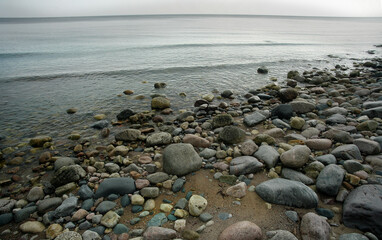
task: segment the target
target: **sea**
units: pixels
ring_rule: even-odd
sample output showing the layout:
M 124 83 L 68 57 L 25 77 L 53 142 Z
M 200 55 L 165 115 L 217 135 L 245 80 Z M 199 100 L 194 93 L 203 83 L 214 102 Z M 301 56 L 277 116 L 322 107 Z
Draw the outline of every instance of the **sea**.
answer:
M 174 112 L 184 109 L 191 109 L 193 101 L 208 93 L 229 90 L 239 95 L 268 84 L 275 77 L 280 84 L 286 79 L 288 70 L 332 69 L 338 64 L 353 68 L 353 61 L 366 60 L 381 55 L 382 49 L 375 46 L 382 43 L 382 18 L 339 18 L 229 15 L 156 15 L 152 16 L 123 16 L 44 18 L 0 18 L 0 133 L 2 146 L 15 145 L 37 135 L 48 135 L 58 139 L 67 137 L 72 132 L 95 135 L 98 130 L 89 130 L 95 114 L 106 114 L 108 120 L 112 122 L 120 111 L 129 108 L 138 112 L 150 109 L 151 94 L 164 94 L 170 99 Z M 257 74 L 257 69 L 262 66 L 268 67 L 269 71 L 267 75 Z M 168 86 L 163 89 L 154 89 L 156 82 L 164 82 Z M 65 112 L 69 107 L 78 109 L 76 114 L 70 115 Z M 135 94 L 127 96 L 123 94 L 123 90 L 132 90 Z M 185 92 L 186 97 L 178 95 Z M 374 55 L 367 53 L 374 50 Z

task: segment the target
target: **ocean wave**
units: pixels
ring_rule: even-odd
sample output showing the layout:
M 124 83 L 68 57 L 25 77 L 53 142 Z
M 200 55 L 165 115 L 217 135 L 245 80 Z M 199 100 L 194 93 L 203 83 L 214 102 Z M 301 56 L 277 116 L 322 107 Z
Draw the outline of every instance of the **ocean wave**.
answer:
M 15 58 L 32 57 L 47 55 L 50 55 L 55 53 L 49 52 L 9 52 L 7 53 L 0 53 L 0 59 L 5 58 Z
M 269 66 L 280 63 L 288 61 L 294 62 L 301 61 L 301 59 L 285 59 L 275 62 L 251 62 L 247 63 L 225 64 L 206 65 L 188 66 L 176 66 L 164 68 L 155 68 L 133 69 L 125 69 L 105 71 L 82 72 L 76 73 L 77 72 L 65 73 L 51 74 L 41 75 L 27 76 L 23 76 L 8 78 L 0 78 L 0 82 L 29 81 L 49 81 L 57 79 L 77 78 L 90 77 L 100 77 L 131 76 L 141 75 L 164 74 L 171 74 L 193 72 L 202 72 L 221 70 L 231 70 L 243 68 L 254 68 L 254 72 L 257 67 L 264 65 Z

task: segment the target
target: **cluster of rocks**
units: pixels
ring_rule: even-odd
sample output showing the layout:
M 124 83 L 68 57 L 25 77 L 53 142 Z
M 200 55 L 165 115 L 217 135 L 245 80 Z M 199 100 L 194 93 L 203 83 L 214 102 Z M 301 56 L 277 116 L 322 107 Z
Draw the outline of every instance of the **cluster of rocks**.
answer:
M 154 96 L 151 102 L 152 112 L 137 113 L 128 108 L 116 116 L 115 127 L 108 128 L 110 123 L 101 116 L 92 127 L 100 130 L 103 144 L 74 135 L 69 136 L 70 146 L 66 157 L 60 156 L 60 150 L 50 136 L 38 136 L 30 140 L 31 153 L 40 154 L 35 160 L 40 164 L 32 170 L 39 173 L 29 180 L 24 189 L 17 180 L 17 174 L 24 156 L 10 147 L 2 150 L 1 158 L 6 159 L 8 164 L 1 170 L 12 176 L 10 180 L 2 181 L 2 198 L 0 202 L 0 224 L 5 230 L 1 233 L 5 237 L 17 236 L 21 239 L 193 239 L 203 239 L 203 230 L 215 224 L 212 216 L 208 211 L 208 197 L 185 190 L 186 176 L 201 169 L 213 171 L 215 180 L 227 185 L 224 194 L 236 199 L 244 198 L 248 194 L 256 194 L 269 204 L 276 204 L 312 210 L 300 218 L 294 210 L 284 213 L 299 226 L 299 232 L 294 233 L 281 229 L 263 233 L 261 227 L 250 221 L 241 221 L 233 224 L 217 235 L 219 240 L 238 239 L 377 239 L 382 237 L 382 74 L 382 59 L 375 58 L 372 62 L 354 63 L 354 68 L 350 70 L 343 66 L 337 66 L 331 70 L 314 70 L 300 74 L 297 70 L 289 72 L 285 87 L 274 83 L 257 90 L 251 90 L 242 96 L 227 90 L 218 95 L 211 93 L 194 102 L 194 108 L 173 117 L 170 100 L 164 96 Z M 331 229 L 341 224 L 332 221 L 337 215 L 346 227 L 359 229 L 353 233 L 336 236 Z M 255 186 L 250 186 L 257 173 L 265 171 L 269 179 Z M 186 225 L 189 218 L 198 217 L 202 225 L 196 229 Z M 181 197 L 175 203 L 165 199 L 159 201 L 161 195 L 176 194 Z M 343 208 L 320 207 L 321 204 L 343 203 Z M 258 73 L 267 74 L 267 68 L 261 68 Z M 163 88 L 166 84 L 157 84 L 154 88 Z M 16 223 L 19 229 L 8 229 Z M 49 180 L 43 179 L 48 174 Z

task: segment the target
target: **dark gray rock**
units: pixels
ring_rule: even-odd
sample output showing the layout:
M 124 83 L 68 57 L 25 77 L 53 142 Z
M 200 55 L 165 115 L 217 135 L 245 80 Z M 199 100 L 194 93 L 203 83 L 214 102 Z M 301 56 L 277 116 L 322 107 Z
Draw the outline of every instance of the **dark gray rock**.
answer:
M 167 173 L 161 172 L 158 172 L 151 174 L 147 176 L 147 181 L 148 179 L 150 183 L 153 184 L 161 183 L 169 179 L 169 175 Z
M 81 208 L 87 211 L 90 211 L 94 204 L 94 200 L 91 198 L 87 199 L 82 202 Z
M 52 197 L 54 198 L 49 198 L 41 200 L 37 203 L 37 210 L 39 214 L 42 214 L 55 209 L 62 204 L 62 199 L 58 197 Z
M 331 165 L 328 165 L 322 170 L 317 178 L 317 180 L 316 184 L 317 190 L 330 196 L 335 196 L 337 195 L 342 183 L 345 173 L 345 172 L 342 168 L 337 165 L 333 164 L 329 164 Z
M 5 214 L 1 214 L 0 217 L 0 226 L 3 226 L 9 223 L 13 220 L 13 214 L 11 213 L 3 213 Z
M 16 204 L 16 200 L 12 199 L 0 199 L 0 214 L 7 213 L 11 212 L 11 211 L 15 205 Z
M 379 154 L 381 150 L 379 143 L 375 141 L 363 138 L 357 138 L 359 139 L 355 139 L 353 143 L 357 146 L 361 153 L 365 154 L 366 155 L 372 155 Z
M 172 186 L 172 191 L 175 193 L 180 192 L 178 191 L 182 190 L 183 186 L 185 182 L 185 180 L 181 178 L 179 178 L 175 180 Z
M 343 115 L 339 114 L 334 114 L 327 119 L 326 120 L 326 124 L 332 125 L 339 124 L 345 124 L 347 121 L 345 117 Z
M 223 114 L 219 114 L 215 116 L 212 120 L 212 124 L 214 128 L 217 128 L 227 126 L 232 124 L 233 122 L 233 117 L 229 114 L 225 114 L 225 113 Z
M 90 189 L 88 185 L 85 184 L 81 186 L 77 194 L 79 195 L 80 199 L 85 200 L 91 198 L 93 198 L 94 194 L 92 190 L 93 189 Z
M 273 117 L 277 117 L 277 118 L 289 120 L 293 115 L 293 109 L 291 105 L 289 104 L 278 104 L 273 110 L 272 108 L 271 115 Z
M 282 171 L 281 175 L 282 177 L 287 179 L 296 181 L 304 183 L 306 185 L 311 185 L 314 183 L 313 179 L 312 179 L 300 172 L 296 171 L 292 169 L 287 168 L 283 168 Z
M 53 214 L 54 217 L 56 218 L 69 216 L 75 210 L 77 206 L 78 200 L 76 197 L 70 197 L 66 199 L 65 199 L 59 207 L 57 207 Z
M 339 240 L 369 240 L 369 238 L 361 234 L 357 233 L 350 233 L 348 234 L 344 234 L 340 235 Z
M 244 131 L 241 129 L 235 126 L 227 126 L 223 128 L 223 129 L 219 134 L 219 139 L 220 139 L 224 142 L 229 144 L 233 144 L 242 142 L 245 138 L 246 135 Z
M 116 203 L 112 201 L 104 201 L 102 202 L 97 206 L 96 211 L 102 214 L 104 214 L 108 212 L 108 211 L 113 209 L 116 205 Z
M 244 123 L 249 127 L 252 127 L 261 122 L 267 119 L 268 118 L 259 112 L 254 112 L 254 113 L 246 115 L 245 115 L 244 119 Z
M 173 144 L 166 147 L 163 153 L 163 169 L 166 173 L 174 175 L 179 175 L 181 176 L 196 171 L 200 168 L 202 164 L 202 160 L 196 152 L 191 144 L 177 143 L 179 144 Z
M 279 128 L 284 129 L 284 128 L 287 129 L 291 129 L 291 126 L 287 123 L 283 121 L 280 119 L 273 119 L 272 122 L 272 124 Z
M 268 73 L 268 69 L 264 66 L 262 66 L 257 69 L 257 73 L 262 74 L 267 74 Z
M 36 212 L 37 208 L 36 206 L 29 206 L 31 207 L 26 207 L 22 209 L 21 209 L 14 213 L 14 219 L 16 223 L 19 223 L 29 218 L 32 213 Z
M 236 175 L 237 176 L 246 174 L 253 173 L 260 171 L 263 169 L 263 164 L 256 159 L 256 158 L 249 156 L 240 156 L 242 157 L 237 157 L 232 160 L 230 164 L 230 174 Z
M 228 98 L 232 96 L 233 94 L 234 93 L 230 90 L 224 90 L 221 94 L 222 97 L 224 98 Z
M 325 165 L 334 164 L 337 162 L 336 157 L 332 154 L 327 154 L 325 155 L 319 156 L 316 158 L 317 160 Z
M 109 124 L 110 123 L 106 120 L 102 120 L 98 121 L 92 124 L 91 127 L 91 128 L 100 129 L 106 128 Z
M 117 115 L 117 119 L 120 121 L 123 121 L 129 119 L 129 117 L 134 115 L 136 113 L 132 110 L 130 109 L 126 109 L 124 110 Z
M 255 152 L 254 156 L 258 159 L 264 162 L 268 169 L 269 168 L 273 168 L 277 163 L 279 159 L 279 154 L 272 146 L 266 145 L 261 145 L 257 151 Z
M 86 172 L 85 171 L 81 166 L 77 165 L 72 165 L 68 166 L 64 166 L 57 170 L 55 173 L 51 182 L 56 187 L 64 185 L 71 182 L 76 182 L 81 179 L 82 179 L 86 176 Z
M 294 112 L 301 114 L 311 112 L 316 109 L 316 106 L 314 104 L 304 101 L 292 101 L 290 104 Z
M 126 225 L 122 224 L 118 224 L 113 228 L 113 232 L 118 235 L 123 233 L 127 233 L 129 232 L 129 228 Z
M 141 133 L 139 130 L 135 129 L 126 129 L 122 131 L 117 133 L 115 136 L 116 141 L 127 141 L 125 142 L 132 141 L 136 141 L 139 137 Z
M 346 171 L 352 174 L 355 172 L 359 171 L 364 169 L 363 165 L 358 161 L 356 160 L 348 160 L 346 161 L 345 161 L 343 165 Z
M 348 144 L 337 147 L 330 153 L 333 154 L 337 159 L 339 158 L 344 160 L 348 160 L 355 159 L 362 160 L 362 157 L 360 152 L 357 146 L 353 144 Z
M 371 232 L 380 238 L 382 235 L 382 185 L 362 185 L 351 192 L 346 199 L 343 206 L 343 221 L 345 226 L 352 228 L 357 228 L 365 232 Z
M 370 118 L 374 118 L 379 117 L 377 118 L 382 118 L 382 107 L 374 107 L 376 108 L 371 108 L 366 110 L 361 113 L 361 115 L 366 115 Z
M 276 178 L 264 182 L 258 185 L 255 190 L 256 192 L 264 201 L 276 204 L 284 205 L 302 208 L 313 208 L 317 206 L 318 202 L 318 197 L 316 193 L 312 189 L 300 182 L 280 178 Z
M 132 178 L 128 177 L 125 177 L 121 178 L 109 178 L 104 180 L 99 186 L 95 195 L 95 199 L 97 199 L 101 197 L 106 197 L 111 194 L 117 194 L 122 195 L 134 193 L 136 189 L 135 186 L 135 182 Z
M 67 157 L 59 157 L 54 163 L 54 170 L 56 171 L 60 169 L 61 167 L 66 166 L 75 165 L 75 159 Z

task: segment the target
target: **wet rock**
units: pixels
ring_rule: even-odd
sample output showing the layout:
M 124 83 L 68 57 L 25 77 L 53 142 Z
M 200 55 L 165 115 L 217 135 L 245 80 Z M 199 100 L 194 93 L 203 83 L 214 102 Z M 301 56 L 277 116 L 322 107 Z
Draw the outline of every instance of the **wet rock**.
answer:
M 3 213 L 5 214 L 1 214 L 0 217 L 0 226 L 3 226 L 9 223 L 13 220 L 13 214 L 11 213 Z
M 277 230 L 273 231 L 270 231 L 266 233 L 266 235 L 268 238 L 268 240 L 297 240 L 297 239 L 291 232 L 284 230 Z
M 243 182 L 240 183 L 230 187 L 226 190 L 226 194 L 235 198 L 241 198 L 245 196 L 246 194 L 246 188 L 247 188 L 245 183 Z
M 155 133 L 147 137 L 146 142 L 148 146 L 154 146 L 159 145 L 170 144 L 172 141 L 172 137 L 170 133 L 164 132 L 158 132 L 160 133 Z
M 262 66 L 257 69 L 257 73 L 262 74 L 267 74 L 268 73 L 268 69 L 264 66 Z
M 56 171 L 53 178 L 50 182 L 55 186 L 61 186 L 68 183 L 72 182 L 76 182 L 86 176 L 86 172 L 85 171 L 81 166 L 77 165 L 71 165 L 69 166 L 65 166 L 61 167 L 58 171 Z
M 77 206 L 78 200 L 76 197 L 68 197 L 70 198 L 65 199 L 60 206 L 56 208 L 53 214 L 55 218 L 64 217 L 71 215 L 71 213 L 75 210 Z
M 232 124 L 233 123 L 233 119 L 231 115 L 229 114 L 218 114 L 213 118 L 212 123 L 213 127 L 216 128 L 227 126 Z
M 184 143 L 188 143 L 194 146 L 194 147 L 207 148 L 212 144 L 207 140 L 207 139 L 190 134 L 186 134 L 183 140 Z
M 199 195 L 193 195 L 190 199 L 188 204 L 189 212 L 192 216 L 198 216 L 206 209 L 207 205 L 207 200 L 201 196 Z
M 133 179 L 128 177 L 123 177 L 125 178 L 113 178 L 105 179 L 99 186 L 97 190 L 95 195 L 95 199 L 97 199 L 101 197 L 106 197 L 111 194 L 117 194 L 121 195 L 130 194 L 134 192 L 135 192 L 135 183 Z
M 37 209 L 37 207 L 35 206 L 29 206 L 31 207 L 26 207 L 22 209 L 21 209 L 14 213 L 14 219 L 16 223 L 18 223 L 23 221 L 30 217 L 30 215 L 36 211 Z
M 75 160 L 73 158 L 65 157 L 59 157 L 54 163 L 54 170 L 56 171 L 60 169 L 62 167 L 66 166 L 75 165 Z
M 57 224 L 51 224 L 46 230 L 46 237 L 49 239 L 54 239 L 59 235 L 62 233 L 63 229 L 63 227 L 61 225 Z
M 271 113 L 272 117 L 277 117 L 281 119 L 284 119 L 289 120 L 293 115 L 293 109 L 291 105 L 289 104 L 279 104 L 273 109 L 272 109 Z
M 298 145 L 287 151 L 282 154 L 281 153 L 280 159 L 283 164 L 288 167 L 294 168 L 298 168 L 303 166 L 308 162 L 311 151 L 308 147 L 304 146 Z
M 309 139 L 305 141 L 305 143 L 310 149 L 319 150 L 325 150 L 330 149 L 332 145 L 332 141 L 328 139 Z
M 361 113 L 361 115 L 366 115 L 370 118 L 374 118 L 379 117 L 377 118 L 382 118 L 382 107 L 374 107 L 376 108 L 371 108 L 366 110 Z
M 110 123 L 106 120 L 102 120 L 98 121 L 90 125 L 92 126 L 89 127 L 101 130 L 104 128 L 106 128 L 109 124 Z
M 62 204 L 62 199 L 58 197 L 52 197 L 54 198 L 49 198 L 42 200 L 37 203 L 37 211 L 41 214 L 42 214 L 55 209 Z
M 380 153 L 381 149 L 380 146 L 378 142 L 363 138 L 358 138 L 360 139 L 355 139 L 353 143 L 357 146 L 361 153 L 368 155 L 374 155 Z
M 322 170 L 317 178 L 316 186 L 319 191 L 324 193 L 330 196 L 336 196 L 341 186 L 345 173 L 345 172 L 342 168 L 337 165 L 333 164 L 329 164 L 331 165 L 328 165 Z
M 305 214 L 302 219 L 300 227 L 301 236 L 303 240 L 315 240 L 330 239 L 330 226 L 323 217 L 320 216 L 314 213 L 310 212 L 310 213 Z
M 156 97 L 152 99 L 151 104 L 151 108 L 154 109 L 162 109 L 169 108 L 171 106 L 170 102 L 167 98 L 161 97 Z
M 343 221 L 345 226 L 352 228 L 357 228 L 365 232 L 369 231 L 378 236 L 382 236 L 382 185 L 364 185 L 357 188 L 350 193 L 346 199 L 343 206 Z
M 219 134 L 219 138 L 224 142 L 226 143 L 233 144 L 242 142 L 245 138 L 246 135 L 244 131 L 241 129 L 237 127 L 233 126 L 227 126 L 223 128 L 223 129 Z
M 264 162 L 267 167 L 269 168 L 273 168 L 277 163 L 280 155 L 279 154 L 274 148 L 268 145 L 261 145 L 254 155 L 255 157 Z
M 132 141 L 136 141 L 139 137 L 141 133 L 139 130 L 135 129 L 126 129 L 122 131 L 117 133 L 115 136 L 116 141 L 127 141 L 125 142 Z
M 301 114 L 311 112 L 316 109 L 316 106 L 314 104 L 304 101 L 292 101 L 290 104 L 294 112 Z
M 254 112 L 254 113 L 246 115 L 245 115 L 244 119 L 244 123 L 249 127 L 255 126 L 257 124 L 267 119 L 268 118 L 259 112 Z
M 130 109 L 126 109 L 124 110 L 117 115 L 117 119 L 120 121 L 123 121 L 129 119 L 129 117 L 134 115 L 136 113 L 132 110 Z
M 236 175 L 237 176 L 252 173 L 254 173 L 262 170 L 263 166 L 263 164 L 259 162 L 256 158 L 249 156 L 243 156 L 235 158 L 230 162 L 230 174 Z
M 305 184 L 306 185 L 311 185 L 314 183 L 313 179 L 312 179 L 309 177 L 300 172 L 296 171 L 292 169 L 287 168 L 283 168 L 282 171 L 281 175 L 282 177 L 287 179 L 301 182 Z
M 284 88 L 279 91 L 279 96 L 284 102 L 288 102 L 293 100 L 293 99 L 297 98 L 298 94 L 297 90 L 293 88 Z
M 33 187 L 29 192 L 27 196 L 27 200 L 31 202 L 33 202 L 44 198 L 45 195 L 42 187 Z
M 167 228 L 152 226 L 154 227 L 151 227 L 147 228 L 143 235 L 144 239 L 147 240 L 162 240 L 173 239 L 177 237 L 177 234 L 175 230 Z
M 67 114 L 73 114 L 77 112 L 78 110 L 75 108 L 70 108 L 66 110 Z
M 116 147 L 111 151 L 109 155 L 112 156 L 119 156 L 117 155 L 123 156 L 127 156 L 128 152 L 129 152 L 129 148 L 125 146 L 121 145 Z
M 200 169 L 202 163 L 201 159 L 194 149 L 191 144 L 178 143 L 180 144 L 173 144 L 166 147 L 163 153 L 163 169 L 166 173 L 176 175 L 185 175 L 196 170 Z M 182 156 L 181 158 L 178 156 Z
M 25 233 L 40 233 L 44 231 L 45 230 L 45 226 L 41 222 L 35 221 L 28 221 L 20 225 L 20 230 Z
M 158 89 L 160 88 L 164 88 L 168 85 L 166 83 L 162 82 L 158 83 L 154 83 L 154 88 Z
M 233 240 L 231 239 L 240 240 L 259 240 L 263 239 L 262 236 L 262 232 L 260 228 L 254 223 L 247 221 L 241 221 L 231 225 L 228 227 L 219 235 L 218 240 Z
M 344 160 L 348 160 L 355 159 L 362 160 L 362 157 L 358 147 L 356 145 L 352 144 L 348 144 L 337 147 L 330 153 L 332 154 L 337 158 L 343 159 Z
M 32 138 L 29 143 L 32 147 L 43 147 L 43 145 L 47 142 L 51 142 L 52 140 L 53 139 L 49 136 L 38 136 L 33 138 Z
M 230 90 L 224 90 L 221 94 L 222 97 L 225 98 L 230 98 L 233 94 L 234 93 Z

